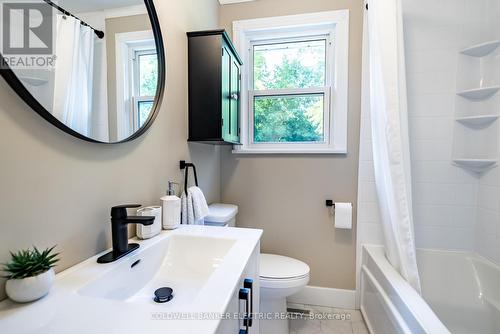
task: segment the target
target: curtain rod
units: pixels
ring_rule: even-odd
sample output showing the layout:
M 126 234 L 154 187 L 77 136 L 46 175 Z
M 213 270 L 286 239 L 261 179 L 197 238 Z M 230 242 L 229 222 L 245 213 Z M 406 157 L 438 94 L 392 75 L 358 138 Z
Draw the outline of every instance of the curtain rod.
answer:
M 80 21 L 81 24 L 90 28 L 91 28 L 99 39 L 103 39 L 105 35 L 103 31 L 98 30 L 94 28 L 90 25 L 71 13 L 56 4 L 50 0 L 42 0 L 46 3 L 64 14 L 64 15 L 72 17 Z

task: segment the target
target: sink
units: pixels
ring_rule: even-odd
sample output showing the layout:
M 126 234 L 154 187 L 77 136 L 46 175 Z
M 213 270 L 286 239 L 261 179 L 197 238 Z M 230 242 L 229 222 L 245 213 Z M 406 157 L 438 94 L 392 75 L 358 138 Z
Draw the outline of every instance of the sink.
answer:
M 103 252 L 57 274 L 53 288 L 47 296 L 36 302 L 25 304 L 17 304 L 7 300 L 0 302 L 0 333 L 19 334 L 84 334 L 91 330 L 93 334 L 171 333 L 182 334 L 198 333 L 207 334 L 220 334 L 221 319 L 184 319 L 177 321 L 161 318 L 166 315 L 177 315 L 224 314 L 235 307 L 238 313 L 238 289 L 242 283 L 242 276 L 248 277 L 247 267 L 252 263 L 253 277 L 258 277 L 258 255 L 261 230 L 187 225 L 172 231 L 162 231 L 160 235 L 148 240 L 133 239 L 129 240 L 140 245 L 138 249 L 114 262 L 105 264 L 98 264 L 97 259 Z M 156 303 L 153 297 L 156 290 L 163 287 L 173 288 L 173 299 L 165 303 Z M 232 333 L 238 328 L 233 328 L 226 333 Z
M 212 274 L 220 265 L 236 241 L 235 239 L 181 235 L 174 235 L 155 244 L 118 265 L 104 275 L 91 282 L 77 292 L 84 296 L 117 300 L 125 300 L 144 299 L 151 300 L 155 290 L 165 286 L 173 288 L 175 294 L 186 300 L 193 300 L 196 294 L 206 283 Z

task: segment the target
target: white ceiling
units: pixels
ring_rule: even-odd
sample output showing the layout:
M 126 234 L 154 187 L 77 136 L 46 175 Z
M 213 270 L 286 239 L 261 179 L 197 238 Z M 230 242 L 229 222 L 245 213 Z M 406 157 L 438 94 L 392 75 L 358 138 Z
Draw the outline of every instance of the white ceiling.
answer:
M 115 8 L 125 7 L 144 4 L 144 0 L 80 0 L 60 0 L 55 2 L 61 7 L 73 13 L 86 12 L 91 12 L 96 11 L 107 10 Z

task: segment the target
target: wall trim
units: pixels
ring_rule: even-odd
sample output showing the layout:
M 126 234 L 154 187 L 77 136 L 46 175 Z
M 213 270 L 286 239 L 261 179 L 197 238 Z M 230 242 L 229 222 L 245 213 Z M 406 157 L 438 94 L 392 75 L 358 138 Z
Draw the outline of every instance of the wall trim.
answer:
M 356 309 L 356 291 L 354 290 L 339 289 L 313 286 L 306 286 L 303 290 L 287 298 L 287 301 L 291 303 L 313 305 L 319 306 L 352 309 Z
M 219 0 L 220 5 L 234 4 L 239 3 L 255 1 L 256 0 Z

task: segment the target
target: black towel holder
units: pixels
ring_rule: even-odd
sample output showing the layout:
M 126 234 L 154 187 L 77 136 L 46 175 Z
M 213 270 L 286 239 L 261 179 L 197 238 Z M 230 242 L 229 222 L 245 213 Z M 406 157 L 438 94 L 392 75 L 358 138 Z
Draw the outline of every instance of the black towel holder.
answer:
M 184 191 L 187 197 L 187 189 L 189 173 L 189 168 L 191 167 L 193 170 L 194 175 L 195 179 L 195 185 L 198 186 L 198 182 L 196 168 L 194 164 L 192 163 L 187 163 L 186 161 L 182 160 L 181 160 L 179 165 L 181 170 L 185 170 L 184 175 Z

